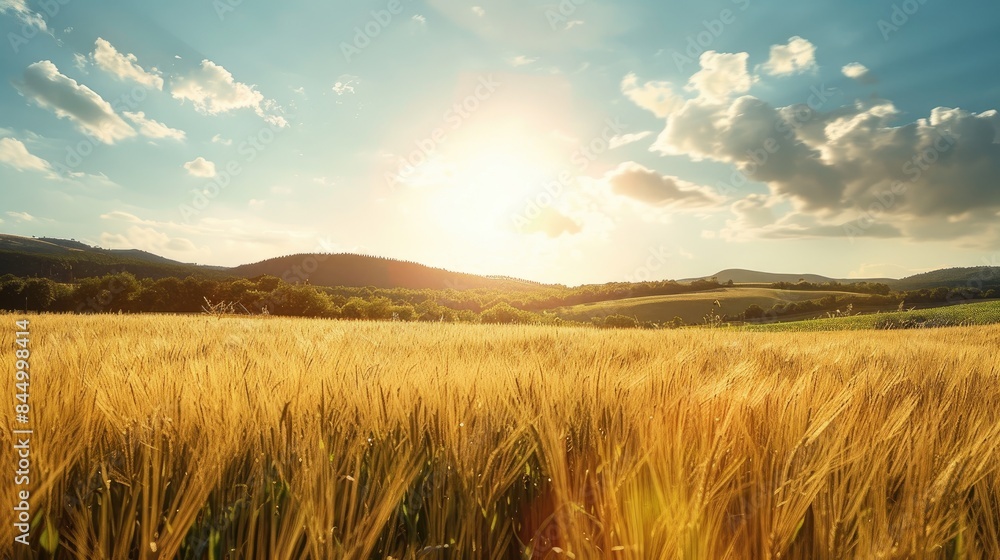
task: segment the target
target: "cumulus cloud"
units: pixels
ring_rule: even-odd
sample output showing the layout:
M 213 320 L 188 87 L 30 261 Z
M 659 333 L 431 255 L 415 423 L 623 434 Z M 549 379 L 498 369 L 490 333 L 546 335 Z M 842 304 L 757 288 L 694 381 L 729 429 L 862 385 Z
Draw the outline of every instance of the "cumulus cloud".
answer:
M 58 69 L 51 61 L 46 60 L 31 64 L 25 71 L 23 82 L 14 84 L 22 94 L 44 108 L 52 110 L 58 117 L 70 119 L 83 132 L 93 136 L 103 143 L 112 144 L 119 140 L 134 137 L 137 133 L 122 118 L 117 115 L 109 103 L 91 89 L 60 73 Z
M 479 6 L 474 6 L 470 9 L 476 16 L 480 17 L 484 17 L 486 13 L 485 9 L 483 7 Z
M 22 142 L 13 138 L 0 138 L 0 162 L 13 168 L 19 171 L 36 171 L 47 172 L 51 170 L 50 164 L 45 160 L 30 153 Z
M 816 47 L 809 41 L 797 36 L 792 36 L 786 45 L 775 45 L 771 47 L 769 60 L 761 67 L 764 72 L 776 76 L 796 74 L 816 69 L 815 54 Z
M 98 38 L 95 43 L 95 48 L 90 57 L 98 67 L 122 80 L 131 80 L 148 88 L 162 90 L 163 80 L 158 71 L 154 67 L 150 73 L 145 70 L 138 64 L 137 57 L 133 54 L 123 54 L 118 51 L 106 40 L 102 38 Z
M 777 107 L 750 95 L 735 96 L 728 92 L 745 91 L 753 81 L 745 73 L 746 53 L 730 55 L 707 52 L 702 56 L 700 71 L 691 78 L 687 89 L 699 92 L 696 98 L 670 102 L 671 109 L 658 112 L 667 122 L 650 149 L 657 153 L 730 164 L 734 168 L 733 181 L 764 183 L 770 191 L 768 199 L 747 198 L 733 205 L 729 231 L 745 230 L 759 237 L 904 237 L 914 239 L 947 239 L 978 247 L 1000 245 L 1000 188 L 995 178 L 1000 176 L 1000 114 L 995 109 L 978 113 L 955 108 L 937 107 L 924 118 L 906 119 L 890 100 L 866 99 L 844 104 L 837 89 L 814 87 L 803 103 Z M 795 37 L 772 53 L 768 69 L 777 73 L 803 71 L 813 66 L 813 49 Z M 649 96 L 636 95 L 639 83 L 630 74 L 623 83 L 623 93 L 639 106 L 649 109 Z M 846 76 L 863 81 L 874 79 L 864 66 L 852 62 L 841 69 Z M 658 192 L 654 187 L 633 187 L 632 194 Z M 773 214 L 772 224 L 761 222 Z
M 208 178 L 214 177 L 216 174 L 216 168 L 214 162 L 207 160 L 203 157 L 199 156 L 193 160 L 185 163 L 183 167 L 187 170 L 189 174 L 195 177 Z
M 747 70 L 748 53 L 720 53 L 713 51 L 705 51 L 700 57 L 699 61 L 701 69 L 690 77 L 687 89 L 698 92 L 700 96 L 710 100 L 721 100 L 729 98 L 734 94 L 742 93 L 748 91 L 754 82 L 754 79 Z
M 978 114 L 939 106 L 929 116 L 904 125 L 895 124 L 901 115 L 891 102 L 880 100 L 860 101 L 822 113 L 803 105 L 776 107 L 748 95 L 729 103 L 713 104 L 692 100 L 671 117 L 653 147 L 663 154 L 686 154 L 693 158 L 731 163 L 749 179 L 767 184 L 773 194 L 789 199 L 799 211 L 814 213 L 825 224 L 838 226 L 862 215 L 878 214 L 878 229 L 867 224 L 864 233 L 871 235 L 902 235 L 949 238 L 990 231 L 1000 209 L 1000 191 L 994 178 L 1000 175 L 1000 118 L 995 110 Z M 844 234 L 844 227 L 829 229 L 802 226 L 812 234 Z
M 870 84 L 877 82 L 876 78 L 868 68 L 861 63 L 853 62 L 842 67 L 842 73 L 847 77 L 856 80 L 861 83 Z
M 215 115 L 246 108 L 252 109 L 267 122 L 280 127 L 287 126 L 287 122 L 283 117 L 273 114 L 273 110 L 277 108 L 274 101 L 266 99 L 254 86 L 236 81 L 231 73 L 222 66 L 205 59 L 197 69 L 174 80 L 171 86 L 171 96 L 182 101 L 191 101 L 197 111 L 206 114 Z
M 144 112 L 140 111 L 138 112 L 123 112 L 124 116 L 134 123 L 138 128 L 139 133 L 147 137 L 156 139 L 165 138 L 181 141 L 185 140 L 186 134 L 184 131 L 172 128 L 162 123 L 146 117 Z
M 690 183 L 669 175 L 664 175 L 633 162 L 627 162 L 620 165 L 605 176 L 604 180 L 615 194 L 631 198 L 650 205 L 690 208 L 703 208 L 717 205 L 722 199 L 712 189 Z
M 620 86 L 622 93 L 638 106 L 651 112 L 661 118 L 665 118 L 684 104 L 684 98 L 676 93 L 671 83 L 662 81 L 651 81 L 640 85 L 638 77 L 633 73 L 629 73 L 623 79 Z

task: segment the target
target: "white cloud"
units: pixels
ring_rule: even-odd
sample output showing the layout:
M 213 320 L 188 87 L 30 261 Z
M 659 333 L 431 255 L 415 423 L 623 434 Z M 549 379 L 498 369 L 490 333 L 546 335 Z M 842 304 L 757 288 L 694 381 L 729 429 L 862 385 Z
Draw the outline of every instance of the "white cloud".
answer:
M 214 177 L 216 174 L 216 168 L 214 162 L 207 160 L 203 157 L 199 156 L 193 160 L 185 163 L 183 167 L 187 170 L 189 174 L 195 177 L 208 178 Z
M 332 89 L 338 96 L 349 93 L 351 94 L 355 93 L 355 86 L 360 85 L 360 77 L 349 74 L 342 74 L 337 79 Z
M 255 86 L 236 81 L 231 73 L 223 67 L 205 58 L 198 68 L 186 75 L 173 80 L 171 87 L 171 96 L 182 101 L 188 100 L 192 102 L 196 110 L 204 114 L 215 115 L 239 109 L 248 108 L 252 109 L 267 122 L 280 127 L 287 126 L 287 121 L 282 117 L 273 113 L 278 108 L 274 101 L 265 99 Z
M 474 6 L 470 9 L 476 16 L 483 17 L 485 16 L 486 12 L 484 8 L 480 6 Z
M 95 48 L 90 57 L 98 67 L 122 80 L 131 80 L 148 88 L 162 90 L 164 81 L 154 67 L 152 72 L 147 72 L 138 64 L 137 57 L 133 54 L 123 54 L 119 52 L 106 40 L 99 37 L 95 42 Z
M 22 142 L 13 138 L 0 138 L 0 162 L 20 171 L 26 170 L 47 172 L 51 170 L 50 164 L 45 160 L 30 153 Z
M 223 145 L 228 146 L 232 145 L 232 140 L 227 138 L 223 138 L 220 134 L 216 134 L 212 137 L 211 142 Z
M 156 139 L 163 138 L 167 138 L 179 141 L 183 141 L 187 135 L 183 130 L 174 129 L 162 123 L 146 117 L 144 112 L 140 111 L 138 112 L 123 112 L 124 116 L 134 123 L 138 128 L 139 133 L 145 136 Z
M 537 58 L 524 55 L 518 55 L 513 57 L 508 58 L 507 61 L 511 66 L 518 67 L 532 64 L 538 60 Z
M 816 47 L 807 40 L 797 36 L 792 36 L 786 45 L 775 45 L 771 47 L 769 60 L 762 67 L 763 71 L 775 76 L 795 74 L 816 69 L 815 54 Z
M 74 66 L 86 75 L 88 73 L 86 69 L 88 62 L 88 58 L 80 53 L 73 53 Z
M 48 32 L 48 28 L 42 16 L 28 8 L 25 0 L 0 0 L 0 14 L 12 13 L 16 17 L 24 24 L 38 29 L 44 32 Z
M 22 222 L 32 222 L 37 220 L 37 218 L 26 212 L 21 212 L 9 211 L 5 214 L 15 219 Z
M 40 106 L 54 111 L 58 117 L 70 119 L 83 132 L 93 136 L 103 143 L 112 144 L 119 140 L 133 137 L 137 134 L 123 119 L 116 114 L 111 105 L 91 89 L 60 73 L 57 67 L 51 61 L 45 60 L 31 64 L 24 72 L 24 82 L 14 84 L 24 96 L 34 101 Z
M 875 83 L 877 81 L 875 77 L 867 67 L 860 63 L 854 62 L 842 67 L 842 73 L 847 77 L 858 81 L 859 82 L 867 84 Z
M 612 137 L 609 141 L 609 149 L 615 149 L 636 142 L 648 137 L 653 134 L 651 131 L 642 131 L 642 132 L 619 135 Z
M 690 77 L 687 89 L 698 92 L 704 98 L 715 101 L 726 99 L 734 95 L 748 91 L 754 82 L 754 79 L 747 70 L 748 53 L 718 53 L 714 51 L 705 51 L 699 58 L 701 69 Z
M 661 81 L 647 82 L 640 86 L 638 78 L 634 73 L 630 73 L 623 78 L 621 85 L 621 91 L 636 105 L 653 113 L 658 117 L 665 118 L 684 104 L 684 98 L 676 94 L 671 83 Z
M 426 17 L 422 15 L 418 14 L 411 16 L 411 20 L 421 25 L 426 25 Z

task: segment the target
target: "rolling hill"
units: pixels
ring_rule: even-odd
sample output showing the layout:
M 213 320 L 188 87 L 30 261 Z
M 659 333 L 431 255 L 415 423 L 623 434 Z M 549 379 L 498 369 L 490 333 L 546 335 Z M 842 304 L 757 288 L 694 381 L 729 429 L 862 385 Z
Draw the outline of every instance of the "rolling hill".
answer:
M 199 276 L 218 277 L 224 268 L 183 263 L 140 250 L 118 250 L 93 247 L 77 241 L 48 238 L 29 238 L 0 233 L 0 274 L 11 274 L 22 277 L 44 277 L 59 282 L 72 282 L 83 278 L 128 271 L 140 278 L 154 278 Z
M 239 266 L 228 270 L 229 275 L 248 278 L 271 275 L 293 283 L 307 277 L 309 282 L 314 285 L 332 287 L 336 286 L 446 290 L 451 289 L 461 290 L 482 288 L 487 289 L 519 290 L 535 288 L 542 284 L 511 278 L 482 276 L 453 272 L 416 263 L 363 255 L 347 254 L 300 254 L 266 260 L 257 263 Z
M 774 273 L 743 269 L 726 269 L 709 276 L 680 280 L 680 282 L 688 282 L 699 279 L 717 278 L 720 283 L 724 284 L 731 280 L 737 284 L 767 284 L 781 282 L 789 282 L 794 283 L 804 280 L 809 283 L 822 284 L 833 282 L 837 282 L 846 284 L 864 282 L 893 283 L 894 279 L 879 278 L 851 279 L 838 279 L 814 274 L 802 273 L 798 274 L 786 273 Z
M 941 287 L 971 287 L 983 289 L 1000 287 L 1000 267 L 982 266 L 984 267 L 964 267 L 941 269 L 911 276 L 895 281 L 891 284 L 894 289 L 908 290 Z

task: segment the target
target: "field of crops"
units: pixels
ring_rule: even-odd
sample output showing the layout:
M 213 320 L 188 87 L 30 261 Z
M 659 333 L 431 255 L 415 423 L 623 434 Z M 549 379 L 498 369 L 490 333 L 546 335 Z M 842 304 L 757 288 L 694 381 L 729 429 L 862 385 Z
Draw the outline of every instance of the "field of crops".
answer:
M 589 322 L 591 318 L 618 314 L 634 317 L 638 320 L 660 323 L 668 322 L 678 316 L 687 324 L 700 324 L 718 300 L 720 307 L 713 308 L 720 315 L 738 315 L 754 304 L 769 310 L 773 305 L 820 299 L 829 296 L 859 296 L 853 293 L 833 291 L 783 290 L 759 287 L 734 287 L 693 293 L 612 300 L 566 307 L 555 310 L 555 314 L 562 318 L 582 322 Z
M 1000 301 L 990 301 L 924 309 L 894 312 L 861 314 L 852 316 L 754 325 L 746 325 L 744 329 L 754 331 L 785 332 L 820 331 L 854 330 L 877 329 L 883 330 L 896 329 L 926 328 L 950 326 L 967 326 L 1000 324 Z
M 31 318 L 32 546 L 13 548 L 13 524 L 0 524 L 0 558 L 47 558 L 115 559 L 502 558 L 741 559 L 1000 558 L 1000 368 L 995 358 L 1000 326 L 915 330 L 812 333 L 759 333 L 725 329 L 632 330 L 180 316 L 42 316 Z M 2 315 L 0 366 L 13 372 L 14 316 Z M 3 464 L 13 471 L 13 415 L 3 415 Z M 0 476 L 0 497 L 13 501 L 13 476 Z

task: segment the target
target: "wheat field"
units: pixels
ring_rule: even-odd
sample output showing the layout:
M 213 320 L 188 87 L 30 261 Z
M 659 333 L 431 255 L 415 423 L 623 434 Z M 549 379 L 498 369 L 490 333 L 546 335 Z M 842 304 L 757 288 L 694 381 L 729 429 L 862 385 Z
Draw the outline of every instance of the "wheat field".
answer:
M 0 524 L 0 557 L 13 558 L 107 558 L 281 558 L 576 558 L 667 559 L 1000 558 L 1000 370 L 997 366 L 1000 326 L 880 332 L 760 333 L 705 329 L 665 331 L 361 322 L 268 318 L 43 315 L 31 317 L 32 547 L 14 546 L 12 524 Z M 3 368 L 13 372 L 14 316 L 4 315 L 10 325 L 0 333 Z M 12 413 L 3 415 L 3 467 L 13 471 Z M 3 473 L 0 495 L 13 502 L 13 478 Z

